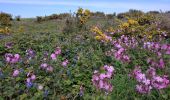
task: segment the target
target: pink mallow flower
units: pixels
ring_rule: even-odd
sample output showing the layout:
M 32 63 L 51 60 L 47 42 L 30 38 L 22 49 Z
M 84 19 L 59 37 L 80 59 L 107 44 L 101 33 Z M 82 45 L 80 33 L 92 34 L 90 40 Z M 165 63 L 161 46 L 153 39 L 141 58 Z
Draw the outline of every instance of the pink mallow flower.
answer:
M 46 69 L 48 65 L 47 63 L 42 63 L 40 67 L 43 69 Z
M 93 75 L 92 78 L 92 82 L 94 86 L 98 89 L 103 90 L 108 93 L 109 91 L 110 93 L 113 89 L 112 83 L 111 85 L 109 82 L 109 78 L 110 80 L 113 74 L 114 70 L 113 66 L 111 66 L 105 65 L 104 68 L 106 71 L 106 73 L 99 73 L 99 72 L 95 70 Z
M 166 88 L 168 87 L 170 82 L 169 81 L 167 76 L 165 74 L 163 77 L 159 76 L 154 76 L 152 80 L 152 86 L 157 89 L 161 89 Z
M 20 55 L 18 54 L 14 54 L 14 55 L 10 53 L 9 53 L 5 54 L 5 56 L 6 62 L 11 63 L 17 63 L 19 61 L 20 57 Z
M 113 66 L 110 66 L 106 65 L 105 64 L 104 69 L 111 73 L 115 71 L 113 70 L 115 70 Z
M 31 82 L 31 80 L 32 79 L 28 78 L 26 80 L 27 83 Z
M 55 53 L 52 53 L 51 56 L 52 60 L 55 60 L 57 56 Z
M 68 64 L 69 63 L 67 59 L 63 61 L 61 65 L 64 67 L 66 67 Z
M 45 69 L 49 72 L 53 72 L 53 67 L 51 66 L 49 66 Z
M 19 70 L 14 70 L 12 77 L 13 75 L 13 77 L 17 77 L 19 74 Z
M 152 88 L 150 85 L 146 85 L 140 84 L 141 85 L 136 85 L 136 90 L 140 93 L 145 93 L 143 94 L 150 92 Z
M 61 48 L 59 47 L 57 47 L 55 51 L 56 56 L 57 55 L 61 54 Z
M 152 67 L 150 67 L 146 72 L 147 76 L 151 78 L 156 75 L 156 69 Z
M 159 63 L 159 68 L 164 68 L 165 66 L 165 64 L 162 58 L 161 60 L 160 58 Z
M 37 77 L 33 74 L 32 76 L 31 74 L 31 80 L 35 80 L 36 78 Z

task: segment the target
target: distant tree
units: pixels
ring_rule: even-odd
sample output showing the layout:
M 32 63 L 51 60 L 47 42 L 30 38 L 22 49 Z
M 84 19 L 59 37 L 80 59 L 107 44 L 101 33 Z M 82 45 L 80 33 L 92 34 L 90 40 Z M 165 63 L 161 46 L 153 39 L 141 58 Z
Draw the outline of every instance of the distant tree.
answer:
M 116 15 L 116 13 L 112 13 L 114 14 L 106 14 L 106 17 L 109 19 L 111 19 L 115 17 Z
M 19 16 L 15 16 L 16 21 L 20 21 L 21 19 L 22 18 L 18 15 Z
M 119 19 L 126 18 L 126 17 L 131 18 L 138 18 L 144 14 L 145 13 L 139 10 L 131 9 L 127 12 L 123 13 L 119 13 L 117 16 Z
M 120 19 L 126 18 L 125 17 L 125 13 L 119 13 L 118 15 L 117 13 L 117 18 Z
M 155 14 L 159 14 L 161 12 L 157 11 L 150 11 L 146 13 Z
M 103 12 L 96 11 L 98 12 L 93 12 L 92 11 L 91 16 L 96 17 L 105 17 L 105 13 Z
M 166 11 L 165 13 L 170 13 L 170 11 Z
M 37 22 L 40 22 L 44 19 L 40 16 L 37 16 L 36 19 Z

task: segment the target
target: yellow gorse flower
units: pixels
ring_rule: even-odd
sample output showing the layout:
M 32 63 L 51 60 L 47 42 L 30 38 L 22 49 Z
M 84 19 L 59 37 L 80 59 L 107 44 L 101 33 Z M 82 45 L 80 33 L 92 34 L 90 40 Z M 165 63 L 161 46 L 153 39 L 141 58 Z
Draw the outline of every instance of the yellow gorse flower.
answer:
M 90 17 L 90 10 L 87 9 L 85 10 L 81 8 L 80 7 L 77 11 L 77 14 L 76 14 L 80 22 L 80 24 L 85 24 Z
M 4 28 L 0 29 L 0 33 L 9 34 L 11 31 L 12 30 L 8 27 L 6 27 L 3 29 Z
M 94 27 L 90 30 L 95 33 L 96 33 L 95 39 L 99 40 L 103 40 L 107 42 L 109 41 L 107 37 L 102 31 L 102 29 L 101 31 L 98 27 Z
M 128 28 L 129 27 L 129 23 L 126 22 L 122 24 L 123 29 L 124 28 Z
M 115 30 L 111 27 L 110 27 L 105 31 L 108 32 L 115 32 Z
M 138 22 L 132 19 L 129 19 L 128 22 L 130 25 L 137 25 L 138 23 Z

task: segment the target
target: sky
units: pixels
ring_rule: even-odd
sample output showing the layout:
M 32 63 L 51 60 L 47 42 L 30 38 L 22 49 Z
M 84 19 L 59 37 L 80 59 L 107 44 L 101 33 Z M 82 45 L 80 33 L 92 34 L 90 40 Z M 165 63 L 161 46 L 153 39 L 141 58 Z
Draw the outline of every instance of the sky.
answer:
M 144 11 L 144 12 L 156 10 L 158 11 L 162 10 L 163 11 L 169 11 L 170 9 L 170 0 L 0 0 L 0 12 L 6 12 L 11 14 L 14 16 L 20 15 L 21 17 L 26 18 L 39 16 L 43 16 L 52 14 L 57 13 L 57 14 L 61 13 L 65 13 L 74 12 L 80 7 L 85 8 L 83 9 L 88 9 L 95 12 L 96 11 L 100 11 L 106 13 L 115 13 L 113 12 L 119 13 L 128 11 L 130 9 L 135 9 Z

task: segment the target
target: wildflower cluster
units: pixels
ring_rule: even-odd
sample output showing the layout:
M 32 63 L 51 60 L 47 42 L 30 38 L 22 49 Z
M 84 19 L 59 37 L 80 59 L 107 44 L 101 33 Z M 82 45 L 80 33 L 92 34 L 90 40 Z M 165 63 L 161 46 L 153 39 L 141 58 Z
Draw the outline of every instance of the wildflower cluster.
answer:
M 35 55 L 36 55 L 34 50 L 31 49 L 27 49 L 29 50 L 26 50 L 26 54 L 28 59 L 31 59 L 35 57 Z
M 115 70 L 113 67 L 114 66 L 110 66 L 106 65 L 103 67 L 104 71 L 107 71 L 104 73 L 99 73 L 99 71 L 95 70 L 93 75 L 92 78 L 93 85 L 98 89 L 99 89 L 108 93 L 109 91 L 110 93 L 113 89 L 113 85 L 112 87 L 111 83 L 109 83 L 109 81 L 112 77 Z
M 151 59 L 153 58 L 148 58 L 147 61 L 147 65 L 148 63 L 150 68 L 146 71 L 146 74 L 141 72 L 143 71 L 138 66 L 133 70 L 132 75 L 136 80 L 138 84 L 136 85 L 136 89 L 139 93 L 143 93 L 146 94 L 151 92 L 151 90 L 156 89 L 160 90 L 161 89 L 168 88 L 169 84 L 169 80 L 168 75 L 162 75 L 162 76 L 157 73 L 156 70 L 164 69 L 166 65 L 166 60 L 164 56 L 166 54 L 170 54 L 170 45 L 168 44 L 160 44 L 159 42 L 145 42 L 150 38 L 151 41 L 153 40 L 149 37 L 151 37 L 154 39 L 152 36 L 158 37 L 160 38 L 156 41 L 161 41 L 166 35 L 166 31 L 161 31 L 159 27 L 159 23 L 156 23 L 155 27 L 153 22 L 149 24 L 154 27 L 150 27 L 153 32 L 154 30 L 154 34 L 150 33 L 147 29 L 143 29 L 149 26 L 144 24 L 140 25 L 137 20 L 128 19 L 127 22 L 121 24 L 117 29 L 111 28 L 106 32 L 108 36 L 115 39 L 107 41 L 106 41 L 104 32 L 103 32 L 97 27 L 93 27 L 93 32 L 99 34 L 97 37 L 95 33 L 95 38 L 102 41 L 112 45 L 113 46 L 111 50 L 107 51 L 105 54 L 108 56 L 114 56 L 114 58 L 118 60 L 123 62 L 127 62 L 130 64 L 133 62 L 128 55 L 128 50 L 133 49 L 139 48 L 142 50 L 148 50 L 148 52 L 151 52 L 156 54 L 158 58 Z M 97 74 L 93 74 L 95 81 L 92 83 L 96 82 L 95 86 L 97 87 L 100 80 L 95 75 L 99 75 L 97 71 Z M 136 34 L 136 33 L 140 33 L 141 34 Z M 141 30 L 143 30 L 143 34 Z M 144 46 L 142 47 L 139 46 Z
M 20 59 L 20 55 L 19 54 L 15 54 L 7 53 L 5 55 L 6 62 L 9 63 L 17 63 Z
M 157 42 L 145 42 L 143 46 L 144 48 L 152 51 L 153 52 L 159 54 L 157 55 L 168 54 L 169 56 L 170 52 L 170 44 L 161 44 Z
M 24 54 L 22 58 L 19 54 L 6 53 L 4 57 L 7 64 L 12 67 L 9 67 L 5 69 L 4 68 L 3 66 L 2 70 L 0 67 L 0 80 L 1 78 L 5 79 L 5 77 L 10 77 L 12 76 L 14 80 L 16 80 L 17 81 L 13 84 L 18 84 L 22 85 L 22 88 L 18 89 L 20 90 L 24 89 L 29 90 L 33 88 L 37 88 L 37 90 L 41 91 L 40 94 L 43 91 L 47 91 L 47 89 L 44 90 L 44 84 L 49 84 L 45 82 L 40 81 L 43 80 L 50 80 L 50 78 L 48 78 L 42 79 L 42 72 L 44 76 L 45 75 L 52 74 L 55 74 L 53 73 L 55 69 L 54 68 L 56 67 L 51 67 L 55 64 L 53 63 L 56 63 L 61 66 L 66 67 L 69 63 L 69 62 L 66 58 L 63 62 L 62 60 L 64 58 L 60 59 L 60 57 L 57 57 L 61 54 L 61 49 L 60 47 L 56 47 L 55 51 L 50 56 L 49 53 L 46 51 L 44 54 L 42 59 L 40 56 L 40 59 L 35 50 L 34 50 L 30 48 L 25 51 L 25 56 Z M 12 47 L 13 49 L 13 43 L 11 42 L 5 44 L 5 47 L 10 50 Z M 37 66 L 37 63 L 35 63 L 35 59 L 36 60 L 40 60 L 40 64 L 38 68 Z M 9 76 L 5 73 L 6 69 L 10 70 L 9 71 Z M 57 61 L 53 61 L 57 59 L 59 60 Z M 46 77 L 48 77 L 47 75 Z M 44 73 L 45 72 L 47 73 Z
M 136 66 L 134 70 L 133 71 L 132 76 L 137 80 L 138 84 L 136 86 L 136 90 L 140 93 L 149 93 L 152 89 L 156 89 L 160 90 L 158 89 L 163 89 L 168 87 L 170 82 L 167 75 L 160 76 L 156 74 L 156 69 L 152 67 L 149 68 L 146 72 L 146 74 L 142 73 L 142 72 L 139 66 Z
M 42 63 L 40 67 L 42 69 L 46 70 L 48 72 L 53 72 L 53 67 L 49 65 L 46 63 Z
M 111 40 L 111 44 L 113 45 L 113 48 L 109 51 L 106 52 L 106 55 L 111 56 L 113 55 L 116 59 L 121 61 L 124 62 L 130 62 L 130 58 L 127 54 L 126 52 L 128 48 L 135 48 L 138 44 L 138 43 L 135 38 L 126 36 L 124 35 L 123 34 L 120 38 L 116 39 L 115 38 L 112 42 Z
M 36 76 L 31 72 L 29 72 L 27 73 L 26 86 L 29 88 L 33 86 L 33 82 L 36 78 Z
M 60 47 L 57 47 L 54 53 L 51 54 L 51 59 L 53 60 L 57 59 L 57 57 L 60 53 L 61 55 L 61 51 Z

